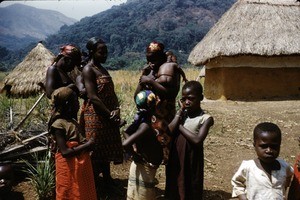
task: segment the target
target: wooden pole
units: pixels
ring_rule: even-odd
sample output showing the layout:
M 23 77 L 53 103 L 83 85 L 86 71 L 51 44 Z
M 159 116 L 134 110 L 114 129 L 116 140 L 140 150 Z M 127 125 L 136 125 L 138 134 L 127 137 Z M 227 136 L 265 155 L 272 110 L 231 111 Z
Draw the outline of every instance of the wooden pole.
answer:
M 35 103 L 32 107 L 27 113 L 23 120 L 13 129 L 13 131 L 17 131 L 23 124 L 25 121 L 29 116 L 34 109 L 45 95 L 45 93 L 43 93 Z

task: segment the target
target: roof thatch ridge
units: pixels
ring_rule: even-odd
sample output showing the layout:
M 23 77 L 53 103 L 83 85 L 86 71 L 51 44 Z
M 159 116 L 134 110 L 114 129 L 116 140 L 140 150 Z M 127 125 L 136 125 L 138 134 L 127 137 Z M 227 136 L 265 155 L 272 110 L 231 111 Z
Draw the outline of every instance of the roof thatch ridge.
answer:
M 45 78 L 47 69 L 52 63 L 54 58 L 54 54 L 44 47 L 44 44 L 38 43 L 36 47 L 31 50 L 21 63 L 20 63 L 14 68 L 12 72 L 7 75 L 4 80 L 4 91 L 7 86 L 11 87 L 9 93 L 13 96 L 27 96 L 39 93 L 41 90 L 40 83 L 45 83 Z
M 189 56 L 188 61 L 195 65 L 201 65 L 205 64 L 211 59 L 221 56 L 252 55 L 268 56 L 281 55 L 300 55 L 300 28 L 299 24 L 300 14 L 300 3 L 295 0 L 238 0 L 219 20 L 210 30 L 202 40 L 194 47 Z

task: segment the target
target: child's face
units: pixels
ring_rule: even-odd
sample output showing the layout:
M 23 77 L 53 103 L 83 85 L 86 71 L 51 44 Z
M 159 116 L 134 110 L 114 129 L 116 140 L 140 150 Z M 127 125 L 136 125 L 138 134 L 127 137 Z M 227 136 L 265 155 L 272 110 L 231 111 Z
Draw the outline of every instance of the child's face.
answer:
M 280 152 L 280 146 L 281 142 L 280 138 L 277 133 L 271 132 L 262 132 L 256 139 L 254 142 L 255 151 L 256 151 L 258 157 L 262 162 L 267 163 L 271 163 L 275 161 L 275 160 L 278 156 Z
M 182 104 L 184 110 L 185 108 L 188 113 L 191 112 L 192 112 L 196 110 L 199 110 L 200 106 L 200 102 L 201 100 L 199 96 L 192 90 L 193 89 L 188 87 L 182 90 L 182 98 L 180 100 Z
M 70 107 L 69 111 L 71 115 L 76 116 L 77 116 L 77 115 L 79 108 L 79 101 L 77 96 L 75 92 L 74 92 L 70 98 L 68 103 L 69 105 L 69 109 Z

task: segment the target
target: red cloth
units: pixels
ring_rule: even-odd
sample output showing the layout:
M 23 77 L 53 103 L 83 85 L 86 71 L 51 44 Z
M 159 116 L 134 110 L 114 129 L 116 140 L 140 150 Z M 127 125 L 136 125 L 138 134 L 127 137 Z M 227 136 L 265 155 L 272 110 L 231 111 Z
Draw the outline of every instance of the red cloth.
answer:
M 289 200 L 291 199 L 294 200 L 300 200 L 300 173 L 299 169 L 297 165 L 298 160 L 300 160 L 300 155 L 298 155 L 296 161 L 294 165 L 294 175 L 289 191 Z
M 64 158 L 61 153 L 57 152 L 55 156 L 56 164 L 55 162 L 56 168 L 56 200 L 97 200 L 92 167 L 89 152 L 83 152 L 78 155 L 68 158 Z M 66 144 L 70 147 L 74 147 L 74 142 L 69 142 Z

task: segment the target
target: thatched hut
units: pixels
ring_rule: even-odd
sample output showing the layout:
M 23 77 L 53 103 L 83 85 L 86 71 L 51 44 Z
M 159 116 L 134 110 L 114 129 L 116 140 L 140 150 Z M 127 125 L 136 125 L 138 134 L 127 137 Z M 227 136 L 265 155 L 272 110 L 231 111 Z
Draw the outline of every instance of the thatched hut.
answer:
M 35 95 L 42 92 L 43 90 L 42 86 L 45 84 L 45 80 L 47 68 L 50 66 L 53 61 L 54 57 L 55 57 L 53 53 L 46 49 L 42 43 L 38 43 L 36 47 L 32 49 L 22 62 L 17 65 L 12 72 L 7 75 L 4 80 L 4 85 L 1 91 L 5 91 L 7 95 L 19 97 L 27 97 L 31 95 Z
M 204 94 L 207 99 L 232 99 L 236 100 L 241 99 L 248 100 L 278 98 L 300 98 L 300 3 L 295 0 L 238 0 L 220 19 L 207 34 L 194 48 L 189 56 L 188 61 L 197 66 L 202 65 L 206 65 L 206 72 L 204 88 Z

